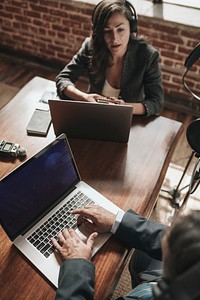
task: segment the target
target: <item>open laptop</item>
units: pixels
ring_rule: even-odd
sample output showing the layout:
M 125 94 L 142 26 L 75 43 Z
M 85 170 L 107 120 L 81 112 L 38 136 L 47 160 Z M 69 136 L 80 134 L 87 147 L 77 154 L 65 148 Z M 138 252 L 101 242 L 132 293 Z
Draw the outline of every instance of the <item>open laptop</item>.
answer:
M 15 246 L 57 287 L 58 283 L 59 267 L 61 263 L 54 251 L 50 238 L 57 235 L 63 229 L 67 227 L 73 227 L 84 241 L 86 235 L 76 227 L 76 220 L 77 216 L 69 213 L 73 208 L 84 206 L 92 202 L 97 203 L 111 211 L 118 212 L 119 208 L 91 187 L 81 180 L 77 167 L 65 134 L 61 135 L 39 152 L 25 162 L 5 177 L 0 180 L 0 221 L 2 226 L 9 238 L 13 241 Z M 99 234 L 95 241 L 93 256 L 100 248 L 109 238 L 111 234 Z
M 128 143 L 130 129 L 132 120 L 132 114 L 133 108 L 129 105 L 111 105 L 106 103 L 88 102 L 79 101 L 63 100 L 49 100 L 50 109 L 55 135 L 57 136 L 64 132 L 68 137 L 101 140 L 111 141 Z

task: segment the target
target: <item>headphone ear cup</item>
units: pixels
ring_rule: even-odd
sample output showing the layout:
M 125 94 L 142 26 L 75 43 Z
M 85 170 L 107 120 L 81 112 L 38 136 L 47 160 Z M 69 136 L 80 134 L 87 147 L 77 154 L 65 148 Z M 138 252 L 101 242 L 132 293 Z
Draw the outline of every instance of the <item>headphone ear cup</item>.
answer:
M 130 32 L 133 33 L 137 33 L 137 28 L 138 20 L 133 17 L 132 18 L 130 21 Z
M 130 22 L 130 32 L 133 33 L 137 33 L 138 21 L 137 15 L 134 7 L 129 1 L 125 0 L 124 2 L 126 7 L 130 10 L 131 14 L 131 18 L 129 22 Z

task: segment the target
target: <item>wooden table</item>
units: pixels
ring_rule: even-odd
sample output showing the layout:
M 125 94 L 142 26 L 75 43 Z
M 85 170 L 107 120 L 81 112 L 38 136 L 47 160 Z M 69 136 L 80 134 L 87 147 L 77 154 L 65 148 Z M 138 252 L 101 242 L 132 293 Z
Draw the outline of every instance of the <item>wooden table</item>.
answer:
M 70 139 L 70 144 L 82 178 L 85 181 L 124 210 L 131 208 L 148 218 L 155 204 L 174 149 L 183 129 L 182 123 L 160 116 L 148 118 L 134 117 L 128 144 L 90 140 Z M 39 77 L 35 77 L 24 87 L 20 91 L 5 107 L 0 110 L 0 134 L 1 138 L 18 143 L 23 147 L 27 148 L 27 158 L 34 154 L 55 138 L 52 124 L 47 137 L 27 136 L 26 127 L 38 101 L 45 90 L 55 91 L 55 83 Z M 0 290 L 2 299 L 38 299 L 54 299 L 55 290 L 12 244 L 0 227 Z M 95 300 L 101 300 L 108 299 L 114 285 L 117 281 L 127 258 L 128 250 L 119 242 L 113 236 L 93 259 L 96 269 L 96 275 Z M 0 157 L 0 179 L 24 161 L 18 159 L 10 160 Z

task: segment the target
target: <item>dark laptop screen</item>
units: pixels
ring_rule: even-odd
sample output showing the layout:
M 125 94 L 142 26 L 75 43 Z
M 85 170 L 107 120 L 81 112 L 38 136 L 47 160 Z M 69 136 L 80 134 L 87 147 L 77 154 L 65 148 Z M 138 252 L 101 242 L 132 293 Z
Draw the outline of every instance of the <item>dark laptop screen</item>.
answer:
M 79 175 L 72 157 L 71 153 L 64 135 L 62 135 L 62 138 L 59 138 L 52 143 L 11 173 L 6 177 L 0 181 L 0 218 L 1 224 L 8 235 L 12 240 L 28 226 L 33 222 L 38 219 L 40 215 L 57 203 L 66 193 L 66 192 L 71 190 L 75 184 L 79 181 Z

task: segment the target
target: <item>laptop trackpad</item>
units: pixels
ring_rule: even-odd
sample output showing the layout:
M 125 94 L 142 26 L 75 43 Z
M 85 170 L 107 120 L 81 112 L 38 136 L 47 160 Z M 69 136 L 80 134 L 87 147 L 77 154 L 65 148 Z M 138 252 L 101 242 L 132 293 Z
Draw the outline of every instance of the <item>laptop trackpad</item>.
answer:
M 94 245 L 93 247 L 93 251 L 92 255 L 94 255 L 111 236 L 111 233 L 103 233 L 105 234 L 100 233 L 95 239 Z M 89 231 L 84 225 L 85 224 L 81 224 L 76 230 L 76 232 L 85 243 L 87 240 L 87 239 L 92 232 Z

